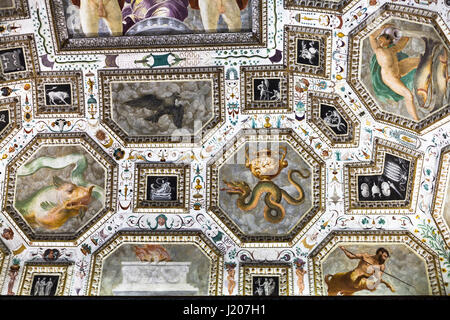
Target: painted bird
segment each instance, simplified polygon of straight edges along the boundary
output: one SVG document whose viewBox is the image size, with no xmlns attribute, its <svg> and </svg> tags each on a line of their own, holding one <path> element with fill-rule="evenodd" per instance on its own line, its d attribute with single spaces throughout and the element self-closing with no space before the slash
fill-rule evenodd
<svg viewBox="0 0 450 320">
<path fill-rule="evenodd" d="M 177 128 L 181 128 L 184 114 L 184 106 L 177 100 L 181 97 L 179 93 L 173 93 L 171 97 L 165 98 L 160 98 L 153 94 L 148 94 L 135 99 L 130 100 L 124 103 L 132 107 L 145 108 L 156 112 L 152 115 L 144 119 L 152 122 L 158 122 L 161 116 L 166 114 L 171 115 L 174 123 Z"/>
</svg>

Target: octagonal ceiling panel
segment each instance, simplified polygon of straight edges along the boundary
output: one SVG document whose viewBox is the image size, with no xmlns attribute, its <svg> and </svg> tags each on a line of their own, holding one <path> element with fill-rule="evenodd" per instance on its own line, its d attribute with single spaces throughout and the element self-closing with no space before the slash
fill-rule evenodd
<svg viewBox="0 0 450 320">
<path fill-rule="evenodd" d="M 442 279 L 434 263 L 437 257 L 419 242 L 414 236 L 408 233 L 399 231 L 381 233 L 377 231 L 367 232 L 358 232 L 347 231 L 331 233 L 310 255 L 310 262 L 314 264 L 315 280 L 314 289 L 316 294 L 333 296 L 384 295 L 399 295 L 403 296 L 416 295 L 434 295 L 442 289 Z M 365 272 L 376 274 L 370 271 L 370 267 L 375 268 L 381 266 L 386 274 L 390 275 L 380 282 L 376 276 L 370 277 L 357 276 Z M 367 265 L 360 263 L 355 267 L 354 259 L 365 259 Z M 383 268 L 389 263 L 389 271 Z M 370 237 L 371 241 L 367 241 Z"/>
<path fill-rule="evenodd" d="M 163 233 L 143 234 L 126 233 L 122 232 L 116 236 L 114 240 L 103 245 L 99 251 L 95 253 L 95 265 L 96 275 L 91 280 L 90 293 L 102 296 L 203 296 L 215 293 L 216 289 L 214 285 L 221 272 L 219 267 L 224 263 L 217 251 L 203 235 L 191 232 L 184 232 L 177 235 L 168 235 Z M 159 257 L 154 256 L 155 251 L 159 252 Z M 159 264 L 155 259 L 161 259 Z"/>
<path fill-rule="evenodd" d="M 112 210 L 111 203 L 115 199 L 110 186 L 117 174 L 114 161 L 107 155 L 89 138 L 82 134 L 68 136 L 60 135 L 41 135 L 35 138 L 19 157 L 13 159 L 8 168 L 9 177 L 7 191 L 11 196 L 6 199 L 4 208 L 32 239 L 75 239 L 97 220 Z"/>
<path fill-rule="evenodd" d="M 410 15 L 406 14 L 407 8 L 401 6 L 387 4 L 367 19 L 367 23 L 359 26 L 350 33 L 352 52 L 356 53 L 351 56 L 348 77 L 350 82 L 376 119 L 409 128 L 419 132 L 445 116 L 450 109 L 448 87 L 448 78 L 450 58 L 449 54 L 450 44 L 441 26 L 440 17 L 425 10 L 416 10 Z"/>
<path fill-rule="evenodd" d="M 266 149 L 257 143 L 247 143 L 236 151 L 235 158 L 249 157 L 249 163 L 240 164 L 235 162 L 233 157 L 223 164 L 219 170 L 219 187 L 221 191 L 219 195 L 219 205 L 243 231 L 247 235 L 286 234 L 311 207 L 311 186 L 311 167 L 287 143 L 279 143 L 277 147 L 268 144 Z M 266 200 L 265 195 L 266 190 L 273 190 L 272 199 L 281 198 L 276 194 L 281 193 L 282 202 Z M 248 185 L 250 193 L 245 197 L 245 189 Z M 239 176 L 242 180 L 232 180 Z"/>
<path fill-rule="evenodd" d="M 223 156 L 216 161 L 212 161 L 209 170 L 211 174 L 211 181 L 218 181 L 210 186 L 212 195 L 217 194 L 218 200 L 210 199 L 211 210 L 232 230 L 244 241 L 255 241 L 267 238 L 278 238 L 285 241 L 295 236 L 307 220 L 321 210 L 321 188 L 323 176 L 323 162 L 316 157 L 306 145 L 296 139 L 292 132 L 274 130 L 269 133 L 262 131 L 243 131 L 238 139 L 224 150 Z"/>
</svg>

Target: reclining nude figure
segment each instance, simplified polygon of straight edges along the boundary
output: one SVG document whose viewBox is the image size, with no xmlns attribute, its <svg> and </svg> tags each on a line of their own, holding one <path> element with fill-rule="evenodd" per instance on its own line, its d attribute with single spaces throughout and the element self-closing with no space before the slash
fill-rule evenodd
<svg viewBox="0 0 450 320">
<path fill-rule="evenodd" d="M 426 60 L 431 64 L 433 48 L 436 45 L 428 39 L 424 39 L 426 46 L 425 53 L 420 57 L 409 57 L 401 51 L 408 44 L 410 37 L 403 36 L 394 43 L 394 37 L 388 33 L 383 33 L 384 29 L 396 27 L 391 24 L 385 24 L 373 33 L 369 38 L 370 44 L 375 56 L 372 60 L 371 66 L 372 80 L 375 91 L 383 92 L 379 95 L 398 101 L 404 98 L 407 111 L 414 120 L 420 120 L 418 116 L 413 94 L 414 78 L 417 69 L 421 60 Z M 379 76 L 375 73 L 379 67 Z M 388 92 L 390 88 L 393 92 Z M 381 84 L 379 77 L 381 76 Z"/>
</svg>

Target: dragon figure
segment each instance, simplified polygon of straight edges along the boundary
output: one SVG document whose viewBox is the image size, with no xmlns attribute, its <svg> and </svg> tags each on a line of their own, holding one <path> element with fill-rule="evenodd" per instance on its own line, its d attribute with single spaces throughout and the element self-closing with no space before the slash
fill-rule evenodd
<svg viewBox="0 0 450 320">
<path fill-rule="evenodd" d="M 244 181 L 223 181 L 228 187 L 221 190 L 223 190 L 230 194 L 238 194 L 237 207 L 244 211 L 248 211 L 256 208 L 262 195 L 265 194 L 264 199 L 265 204 L 264 211 L 264 218 L 271 223 L 279 223 L 285 218 L 285 209 L 281 202 L 283 198 L 291 205 L 298 205 L 304 202 L 304 192 L 301 186 L 292 177 L 295 172 L 303 178 L 309 178 L 310 172 L 304 173 L 298 170 L 289 170 L 288 175 L 289 182 L 297 189 L 299 196 L 294 198 L 284 190 L 278 186 L 272 181 L 289 164 L 285 159 L 287 151 L 285 147 L 280 147 L 284 152 L 278 161 L 273 157 L 271 150 L 263 150 L 256 153 L 256 157 L 250 162 L 247 147 L 245 151 L 246 161 L 246 166 L 259 181 L 253 189 Z"/>
</svg>

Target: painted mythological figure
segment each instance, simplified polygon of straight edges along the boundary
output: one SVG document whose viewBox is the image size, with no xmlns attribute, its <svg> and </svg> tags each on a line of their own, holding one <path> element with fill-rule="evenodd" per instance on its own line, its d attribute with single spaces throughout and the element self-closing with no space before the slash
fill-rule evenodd
<svg viewBox="0 0 450 320">
<path fill-rule="evenodd" d="M 93 184 L 88 183 L 84 178 L 84 173 L 87 167 L 87 158 L 82 154 L 75 153 L 55 158 L 49 157 L 40 157 L 20 168 L 18 172 L 18 177 L 32 175 L 39 170 L 43 168 L 50 168 L 56 171 L 75 164 L 70 181 L 65 181 L 56 175 L 53 177 L 52 184 L 40 188 L 24 200 L 16 201 L 15 205 L 18 210 L 32 227 L 40 227 L 46 230 L 56 230 L 63 226 L 67 221 L 73 217 L 78 217 L 82 219 L 89 206 L 94 199 L 98 199 L 103 202 L 104 192 L 103 188 Z"/>
<path fill-rule="evenodd" d="M 384 248 L 378 248 L 374 256 L 367 253 L 362 253 L 356 254 L 352 253 L 342 246 L 340 248 L 349 259 L 358 259 L 359 261 L 357 267 L 350 271 L 338 273 L 331 275 L 329 274 L 325 276 L 325 281 L 328 287 L 328 295 L 352 295 L 357 292 L 363 290 L 375 291 L 381 283 L 383 284 L 393 292 L 395 292 L 393 286 L 381 278 L 385 269 L 385 263 L 389 256 L 389 252 Z"/>
<path fill-rule="evenodd" d="M 432 94 L 432 86 L 433 72 L 437 72 L 434 83 L 438 92 L 442 99 L 447 95 L 448 69 L 448 56 L 447 49 L 441 46 L 440 41 L 415 31 L 401 30 L 392 24 L 385 24 L 373 33 L 369 38 L 371 47 L 374 53 L 370 65 L 373 89 L 377 97 L 383 100 L 399 101 L 404 99 L 407 112 L 416 121 L 420 120 L 417 110 L 417 105 L 414 99 L 416 95 L 420 108 L 431 109 L 430 105 Z M 408 44 L 413 36 L 422 39 L 425 46 L 424 52 L 419 56 L 411 57 L 402 51 Z M 438 60 L 433 64 L 434 58 L 437 52 L 441 52 Z"/>
</svg>

